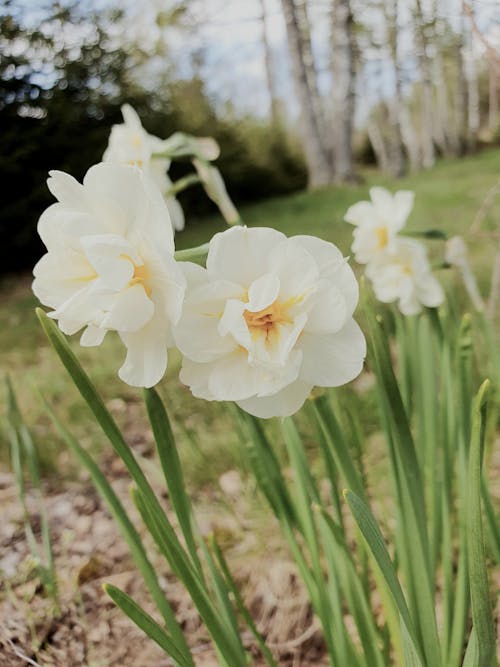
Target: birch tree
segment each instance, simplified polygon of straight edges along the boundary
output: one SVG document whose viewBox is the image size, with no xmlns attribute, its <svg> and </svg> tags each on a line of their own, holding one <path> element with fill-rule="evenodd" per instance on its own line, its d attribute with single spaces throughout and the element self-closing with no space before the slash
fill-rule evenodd
<svg viewBox="0 0 500 667">
<path fill-rule="evenodd" d="M 287 39 L 292 68 L 292 74 L 298 100 L 300 106 L 303 143 L 309 178 L 309 187 L 313 188 L 328 185 L 331 181 L 331 171 L 325 139 L 322 135 L 321 129 L 321 123 L 316 110 L 311 91 L 305 60 L 304 41 L 296 5 L 294 0 L 281 0 L 282 7 L 286 25 Z"/>
<path fill-rule="evenodd" d="M 433 89 L 431 62 L 429 51 L 429 42 L 427 32 L 427 24 L 423 13 L 421 0 L 415 0 L 415 40 L 419 50 L 418 55 L 422 89 L 422 123 L 421 129 L 422 151 L 422 167 L 429 168 L 433 166 L 435 162 L 434 136 Z"/>
<path fill-rule="evenodd" d="M 353 129 L 355 109 L 355 95 L 354 20 L 350 0 L 333 0 L 331 15 L 332 22 L 331 29 L 333 84 L 334 120 L 333 129 L 333 137 L 334 181 L 339 182 L 352 181 L 356 179 L 353 157 Z"/>
<path fill-rule="evenodd" d="M 271 122 L 274 127 L 278 127 L 281 123 L 281 112 L 279 99 L 277 94 L 273 63 L 272 52 L 268 36 L 268 18 L 265 0 L 260 0 L 261 16 L 261 27 L 262 43 L 264 54 L 264 62 L 266 79 L 269 96 L 270 104 Z"/>
<path fill-rule="evenodd" d="M 402 88 L 402 72 L 399 60 L 399 23 L 398 19 L 399 11 L 399 4 L 398 0 L 388 0 L 383 5 L 386 26 L 387 40 L 390 52 L 393 69 L 394 83 L 394 95 L 389 107 L 390 119 L 393 138 L 391 143 L 390 170 L 395 177 L 400 177 L 404 175 L 405 171 L 405 161 L 403 149 L 403 143 L 404 141 L 402 127 L 403 123 L 404 107 Z M 410 148 L 409 153 L 413 150 Z"/>
</svg>

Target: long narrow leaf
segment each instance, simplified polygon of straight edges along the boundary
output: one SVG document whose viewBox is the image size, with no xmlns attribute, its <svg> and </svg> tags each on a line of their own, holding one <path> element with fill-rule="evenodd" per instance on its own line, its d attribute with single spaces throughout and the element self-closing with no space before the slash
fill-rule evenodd
<svg viewBox="0 0 500 667">
<path fill-rule="evenodd" d="M 487 379 L 481 387 L 474 402 L 472 418 L 472 427 L 469 460 L 468 486 L 467 525 L 467 544 L 471 601 L 473 624 L 476 633 L 478 656 L 477 667 L 491 667 L 495 650 L 494 622 L 489 597 L 489 589 L 481 511 L 481 473 L 486 413 L 486 400 L 489 383 Z"/>
<path fill-rule="evenodd" d="M 168 487 L 170 499 L 175 509 L 180 526 L 186 541 L 187 548 L 195 565 L 202 575 L 202 569 L 197 553 L 196 544 L 193 531 L 193 520 L 191 504 L 186 493 L 182 470 L 180 461 L 167 413 L 162 401 L 155 389 L 146 389 L 144 392 L 145 402 L 165 480 Z"/>
<path fill-rule="evenodd" d="M 193 665 L 192 661 L 187 659 L 182 652 L 180 652 L 176 644 L 154 619 L 148 614 L 129 596 L 118 588 L 108 583 L 103 585 L 104 590 L 118 607 L 147 635 L 154 641 L 182 667 L 190 667 Z"/>
<path fill-rule="evenodd" d="M 193 667 L 194 663 L 182 631 L 176 620 L 172 609 L 161 588 L 154 569 L 149 560 L 140 537 L 121 502 L 97 464 L 90 455 L 66 429 L 57 417 L 48 403 L 44 400 L 46 410 L 64 441 L 74 453 L 82 465 L 88 472 L 95 486 L 101 495 L 108 509 L 115 520 L 129 548 L 135 563 L 140 572 L 153 599 L 165 622 L 166 626 L 179 650 L 184 657 L 187 664 Z"/>
<path fill-rule="evenodd" d="M 421 660 L 423 656 L 423 652 L 417 637 L 413 623 L 403 593 L 379 528 L 371 512 L 362 500 L 351 491 L 346 491 L 344 495 L 355 520 L 382 575 L 392 599 L 398 610 L 401 617 L 401 621 L 405 624 L 408 635 L 413 642 Z"/>
</svg>

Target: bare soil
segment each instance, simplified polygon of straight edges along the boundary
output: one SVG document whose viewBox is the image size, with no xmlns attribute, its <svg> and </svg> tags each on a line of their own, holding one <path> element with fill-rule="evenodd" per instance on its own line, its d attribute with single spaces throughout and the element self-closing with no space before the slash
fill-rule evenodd
<svg viewBox="0 0 500 667">
<path fill-rule="evenodd" d="M 14 478 L 9 472 L 0 472 L 0 504 L 2 515 L 0 526 L 0 667 L 165 667 L 173 662 L 117 609 L 101 587 L 104 582 L 110 582 L 124 590 L 153 615 L 154 610 L 118 530 L 89 480 L 82 474 L 81 479 L 71 482 L 60 481 L 61 488 L 45 488 L 45 503 L 49 518 L 59 586 L 59 610 L 44 594 L 25 536 L 22 511 Z M 327 665 L 322 639 L 294 566 L 278 548 L 268 552 L 254 548 L 251 526 L 242 525 L 224 508 L 218 508 L 209 497 L 199 499 L 201 528 L 215 532 L 229 547 L 226 552 L 249 608 L 260 630 L 265 636 L 279 664 L 292 667 Z M 161 576 L 161 582 L 192 647 L 197 664 L 209 667 L 218 665 L 206 631 L 181 584 L 170 573 L 167 565 L 151 549 L 151 557 Z M 119 461 L 111 456 L 104 464 L 114 488 L 140 528 L 140 522 L 129 500 L 129 482 Z M 28 491 L 27 499 L 34 531 L 39 539 L 40 516 L 35 494 Z M 239 496 L 240 477 L 235 471 L 224 481 L 228 492 Z M 252 636 L 243 629 L 243 639 L 254 657 L 253 665 L 262 665 Z M 242 501 L 234 498 L 236 507 Z"/>
</svg>

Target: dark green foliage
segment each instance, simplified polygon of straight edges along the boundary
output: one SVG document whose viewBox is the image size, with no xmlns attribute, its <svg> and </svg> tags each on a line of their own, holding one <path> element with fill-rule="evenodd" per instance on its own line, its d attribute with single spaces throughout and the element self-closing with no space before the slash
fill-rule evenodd
<svg viewBox="0 0 500 667">
<path fill-rule="evenodd" d="M 228 191 L 237 203 L 289 192 L 306 186 L 306 172 L 299 150 L 282 134 L 251 118 L 236 121 L 220 120 L 200 78 L 172 82 L 170 70 L 167 63 L 163 84 L 151 92 L 134 84 L 133 69 L 137 62 L 133 56 L 111 44 L 106 32 L 106 25 L 119 15 L 110 11 L 92 15 L 78 3 L 62 8 L 56 3 L 36 28 L 29 27 L 25 16 L 16 3 L 0 0 L 0 175 L 2 186 L 2 205 L 0 209 L 0 272 L 5 273 L 32 266 L 44 250 L 36 232 L 36 223 L 42 211 L 54 201 L 45 184 L 49 169 L 64 170 L 80 180 L 91 165 L 100 161 L 107 142 L 111 124 L 121 122 L 120 106 L 126 101 L 136 108 L 148 131 L 164 138 L 176 131 L 215 137 L 221 146 L 221 157 L 217 163 L 226 180 Z M 214 211 L 200 187 L 195 187 L 180 196 L 188 217 Z M 191 170 L 190 164 L 174 164 L 171 175 L 175 179 Z M 68 27 L 76 30 L 78 43 L 64 37 Z"/>
</svg>

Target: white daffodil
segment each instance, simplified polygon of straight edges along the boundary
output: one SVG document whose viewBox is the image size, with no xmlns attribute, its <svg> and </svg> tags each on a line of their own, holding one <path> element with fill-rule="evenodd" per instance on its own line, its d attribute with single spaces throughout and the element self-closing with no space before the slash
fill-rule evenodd
<svg viewBox="0 0 500 667">
<path fill-rule="evenodd" d="M 211 200 L 217 204 L 222 215 L 228 224 L 237 224 L 240 219 L 239 214 L 228 194 L 223 178 L 219 170 L 211 165 L 205 160 L 194 158 L 193 163 L 206 193 Z"/>
<path fill-rule="evenodd" d="M 370 192 L 371 201 L 360 201 L 349 208 L 345 215 L 345 220 L 356 226 L 353 235 L 354 240 L 352 246 L 356 261 L 362 264 L 368 263 L 377 257 L 381 252 L 392 251 L 397 233 L 402 229 L 413 206 L 414 198 L 414 193 L 410 191 L 398 191 L 393 195 L 385 189 L 380 187 L 371 187 Z"/>
<path fill-rule="evenodd" d="M 167 158 L 154 156 L 155 153 L 161 153 L 165 151 L 165 141 L 146 132 L 142 125 L 139 116 L 130 105 L 126 104 L 121 107 L 124 123 L 112 126 L 108 144 L 103 156 L 103 161 L 130 165 L 135 166 L 144 171 L 156 184 L 166 199 L 173 228 L 178 231 L 184 228 L 185 221 L 182 209 L 176 198 L 168 194 L 173 184 L 167 174 L 171 161 Z"/>
<path fill-rule="evenodd" d="M 428 259 L 426 248 L 420 242 L 407 238 L 399 238 L 394 240 L 391 252 L 382 253 L 366 267 L 366 275 L 372 282 L 377 299 L 385 303 L 397 302 L 401 312 L 406 315 L 413 315 L 419 313 L 423 306 L 432 307 L 438 307 L 444 300 L 444 292 L 439 282 L 432 273 Z"/>
<path fill-rule="evenodd" d="M 101 163 L 93 167 L 87 172 L 82 185 L 65 173 L 54 171 L 48 181 L 49 188 L 58 201 L 43 213 L 38 224 L 38 232 L 48 251 L 34 267 L 33 291 L 43 304 L 53 309 L 49 316 L 56 320 L 64 333 L 70 335 L 82 329 L 81 344 L 85 346 L 99 345 L 108 330 L 116 330 L 127 349 L 127 355 L 119 374 L 123 381 L 135 386 L 154 386 L 164 374 L 167 362 L 167 346 L 172 344 L 171 328 L 180 318 L 186 283 L 183 273 L 173 258 L 174 249 L 173 234 L 166 205 L 157 188 L 140 170 L 122 165 Z"/>
<path fill-rule="evenodd" d="M 215 235 L 209 245 L 206 269 L 190 263 L 183 264 L 188 284 L 182 317 L 174 330 L 175 340 L 184 357 L 180 377 L 195 396 L 210 400 L 231 400 L 251 414 L 264 418 L 291 415 L 300 408 L 314 386 L 337 386 L 347 383 L 361 372 L 366 349 L 364 336 L 352 316 L 358 300 L 358 286 L 352 271 L 335 245 L 310 236 L 286 237 L 280 232 L 267 228 L 249 228 L 237 226 Z"/>
</svg>

